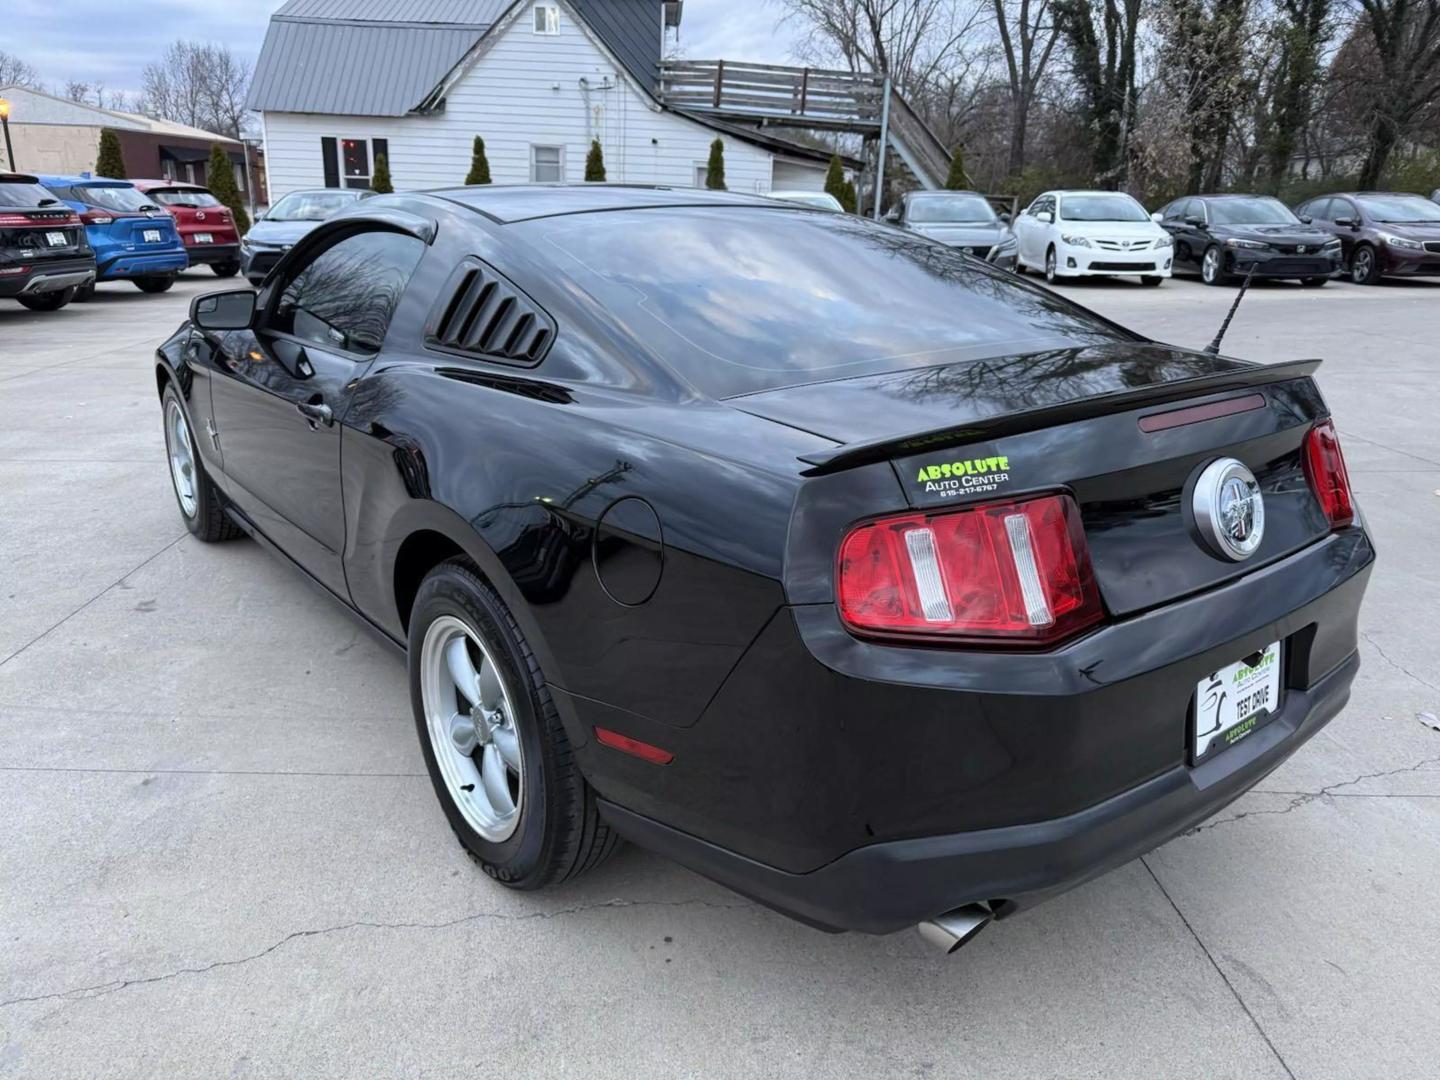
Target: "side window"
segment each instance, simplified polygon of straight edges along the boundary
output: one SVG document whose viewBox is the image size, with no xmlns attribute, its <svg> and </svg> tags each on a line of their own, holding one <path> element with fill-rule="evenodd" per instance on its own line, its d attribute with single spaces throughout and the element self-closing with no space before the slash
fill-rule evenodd
<svg viewBox="0 0 1440 1080">
<path fill-rule="evenodd" d="M 392 315 L 424 251 L 424 242 L 410 235 L 384 231 L 355 234 L 324 250 L 287 283 L 270 324 L 271 329 L 331 349 L 366 355 L 378 352 L 384 340 Z"/>
<path fill-rule="evenodd" d="M 1339 200 L 1321 198 L 1312 201 L 1304 205 L 1297 210 L 1297 216 L 1309 216 L 1318 220 L 1333 220 L 1336 215 L 1344 216 L 1342 209 L 1338 207 Z"/>
<path fill-rule="evenodd" d="M 1336 198 L 1332 200 L 1332 212 L 1328 220 L 1334 220 L 1338 218 L 1347 218 L 1353 221 L 1358 221 L 1362 218 L 1356 205 L 1349 200 L 1340 198 Z"/>
</svg>

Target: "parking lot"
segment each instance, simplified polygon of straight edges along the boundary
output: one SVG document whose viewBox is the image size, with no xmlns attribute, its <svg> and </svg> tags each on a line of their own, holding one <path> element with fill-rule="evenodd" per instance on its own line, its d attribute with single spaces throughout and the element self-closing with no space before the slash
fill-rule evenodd
<svg viewBox="0 0 1440 1080">
<path fill-rule="evenodd" d="M 633 847 L 582 880 L 550 893 L 516 895 L 492 884 L 456 845 L 431 791 L 416 741 L 402 663 L 299 577 L 249 542 L 205 547 L 185 532 L 169 487 L 151 357 L 196 294 L 218 286 L 208 271 L 190 271 L 164 296 L 106 283 L 91 302 L 48 315 L 0 305 L 0 816 L 0 1076 L 765 1076 L 1434 1078 L 1440 1040 L 1440 484 L 1438 284 L 1255 286 L 1238 314 L 1224 351 L 1251 360 L 1325 357 L 1318 379 L 1341 430 L 1354 486 L 1381 553 L 1361 621 L 1363 665 L 1349 709 L 1278 771 L 1221 816 L 1102 879 L 991 929 L 947 962 L 909 933 L 883 938 L 820 935 Z M 1065 294 L 1158 339 L 1200 348 L 1213 337 L 1235 292 L 1178 279 L 1153 290 L 1128 282 L 1061 285 Z"/>
</svg>

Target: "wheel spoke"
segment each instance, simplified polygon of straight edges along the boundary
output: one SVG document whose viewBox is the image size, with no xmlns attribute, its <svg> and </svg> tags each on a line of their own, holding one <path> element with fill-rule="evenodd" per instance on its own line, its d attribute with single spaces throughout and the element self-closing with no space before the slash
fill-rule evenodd
<svg viewBox="0 0 1440 1080">
<path fill-rule="evenodd" d="M 484 789 L 492 807 L 499 816 L 505 817 L 513 813 L 516 808 L 509 786 L 508 775 L 504 762 L 497 747 L 493 744 L 486 746 L 482 756 L 481 778 Z"/>
<path fill-rule="evenodd" d="M 492 742 L 497 749 L 504 763 L 518 775 L 521 768 L 520 755 L 517 732 L 507 722 L 507 726 L 495 728 L 491 736 Z"/>
<path fill-rule="evenodd" d="M 480 703 L 479 675 L 469 654 L 466 637 L 456 636 L 445 648 L 445 657 L 450 677 L 462 695 L 472 704 Z"/>
<path fill-rule="evenodd" d="M 477 746 L 478 738 L 474 720 L 469 716 L 462 713 L 457 713 L 449 720 L 449 732 L 456 749 L 463 755 L 468 756 L 473 754 Z"/>
<path fill-rule="evenodd" d="M 482 666 L 479 676 L 479 702 L 487 712 L 492 712 L 504 704 L 503 690 L 495 665 L 487 661 Z"/>
</svg>

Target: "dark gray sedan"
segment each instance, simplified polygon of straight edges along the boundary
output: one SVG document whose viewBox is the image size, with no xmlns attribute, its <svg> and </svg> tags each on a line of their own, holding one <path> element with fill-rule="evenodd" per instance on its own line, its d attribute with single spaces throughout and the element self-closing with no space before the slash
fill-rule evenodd
<svg viewBox="0 0 1440 1080">
<path fill-rule="evenodd" d="M 999 216 L 985 197 L 973 191 L 917 191 L 904 194 L 891 208 L 887 216 L 888 221 L 1009 270 L 1015 270 L 1019 246 L 1008 223 Z"/>
</svg>

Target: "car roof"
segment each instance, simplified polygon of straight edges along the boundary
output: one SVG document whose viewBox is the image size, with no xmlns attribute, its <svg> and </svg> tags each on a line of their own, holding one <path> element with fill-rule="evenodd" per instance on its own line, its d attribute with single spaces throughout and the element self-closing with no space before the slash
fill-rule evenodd
<svg viewBox="0 0 1440 1080">
<path fill-rule="evenodd" d="M 788 210 L 779 201 L 762 196 L 693 188 L 678 188 L 654 185 L 591 184 L 530 184 L 473 186 L 433 191 L 428 194 L 463 205 L 502 224 L 563 215 L 632 209 L 651 209 L 671 207 L 747 206 L 779 211 Z"/>
<path fill-rule="evenodd" d="M 368 189 L 333 187 L 321 187 L 317 188 L 297 189 L 285 193 L 281 198 L 293 195 L 324 194 L 345 194 L 359 197 L 376 194 Z"/>
<path fill-rule="evenodd" d="M 38 179 L 40 183 L 47 185 L 53 184 L 64 186 L 125 187 L 135 187 L 130 181 L 91 176 L 55 174 L 39 174 Z"/>
<path fill-rule="evenodd" d="M 24 174 L 4 172 L 0 172 L 0 183 L 18 183 L 23 184 L 27 183 L 31 184 L 38 183 L 38 177 L 28 174 Z"/>
<path fill-rule="evenodd" d="M 1254 193 L 1234 192 L 1230 193 L 1206 193 L 1190 196 L 1178 196 L 1174 201 L 1186 198 L 1196 198 L 1204 200 L 1219 200 L 1268 198 L 1280 201 L 1276 196 L 1258 192 Z"/>
<path fill-rule="evenodd" d="M 130 183 L 141 191 L 147 191 L 155 189 L 173 189 L 185 191 L 210 191 L 203 185 L 183 181 L 160 179 L 130 179 Z"/>
</svg>

